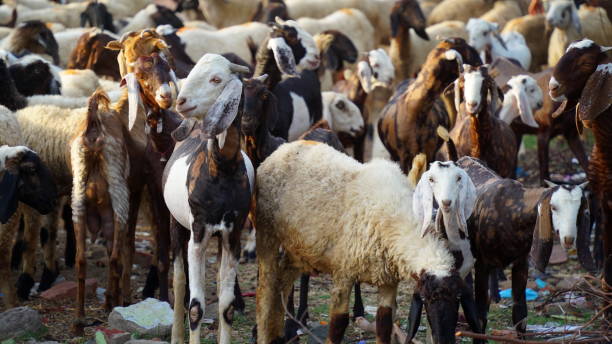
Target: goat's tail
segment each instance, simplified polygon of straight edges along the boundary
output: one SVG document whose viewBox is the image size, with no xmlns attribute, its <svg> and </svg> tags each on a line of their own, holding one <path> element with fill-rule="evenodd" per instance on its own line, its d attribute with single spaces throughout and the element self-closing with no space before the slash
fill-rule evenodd
<svg viewBox="0 0 612 344">
<path fill-rule="evenodd" d="M 416 187 L 417 184 L 423 174 L 427 169 L 427 157 L 425 153 L 420 153 L 414 157 L 412 161 L 412 167 L 408 174 L 408 180 L 412 187 Z"/>
<path fill-rule="evenodd" d="M 455 144 L 446 128 L 442 126 L 438 126 L 437 130 L 436 131 L 439 137 L 446 143 L 448 152 L 449 160 L 456 162 L 458 159 L 458 155 Z"/>
<path fill-rule="evenodd" d="M 102 122 L 99 115 L 100 105 L 103 111 L 109 111 L 109 106 L 110 100 L 106 93 L 103 89 L 99 88 L 91 95 L 88 101 L 88 106 L 86 122 L 86 128 L 84 134 L 86 140 L 94 141 L 98 139 L 97 138 L 102 136 Z"/>
</svg>

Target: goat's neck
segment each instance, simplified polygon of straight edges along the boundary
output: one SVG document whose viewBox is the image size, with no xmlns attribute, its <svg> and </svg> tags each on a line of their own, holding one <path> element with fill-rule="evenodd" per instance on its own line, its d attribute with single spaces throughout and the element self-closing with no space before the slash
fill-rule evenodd
<svg viewBox="0 0 612 344">
<path fill-rule="evenodd" d="M 391 47 L 390 49 L 393 61 L 398 71 L 396 74 L 396 80 L 402 80 L 406 79 L 410 77 L 409 73 L 410 59 L 410 35 L 409 28 L 404 26 L 400 26 L 397 33 L 396 37 L 391 39 Z"/>
<path fill-rule="evenodd" d="M 241 138 L 240 131 L 235 121 L 226 131 L 224 144 L 222 148 L 219 147 L 219 141 L 218 137 L 208 139 L 207 146 L 208 162 L 208 167 L 211 172 L 211 175 L 215 175 L 216 170 L 234 170 L 236 167 L 236 162 L 241 161 Z M 211 171 L 215 169 L 215 174 Z M 238 116 L 238 121 L 240 116 Z"/>
<path fill-rule="evenodd" d="M 360 110 L 363 113 L 368 94 L 364 90 L 358 77 L 354 76 L 349 80 L 350 86 L 348 97 Z"/>
<path fill-rule="evenodd" d="M 256 62 L 255 71 L 253 77 L 257 77 L 267 73 L 268 77 L 265 83 L 269 90 L 273 90 L 278 83 L 282 80 L 282 74 L 277 65 L 273 54 L 270 49 L 265 49 L 261 48 L 258 52 L 256 56 Z M 269 41 L 265 40 L 263 44 L 267 45 Z"/>
<path fill-rule="evenodd" d="M 268 151 L 267 147 L 274 143 L 271 142 L 273 138 L 269 131 L 267 125 L 263 124 L 258 127 L 256 132 L 254 136 L 249 135 L 245 135 L 244 137 L 246 153 L 252 161 L 255 168 L 259 166 L 267 156 L 266 152 Z"/>
<path fill-rule="evenodd" d="M 428 70 L 422 70 L 418 75 L 416 80 L 408 87 L 404 99 L 404 106 L 412 109 L 413 110 L 408 112 L 411 116 L 415 116 L 418 118 L 428 116 L 429 111 L 440 94 L 447 85 L 445 85 L 435 78 L 432 72 Z"/>
<path fill-rule="evenodd" d="M 151 111 L 156 111 L 157 115 L 156 127 L 151 126 L 151 127 L 147 135 L 151 143 L 154 150 L 162 155 L 165 160 L 169 159 L 173 151 L 176 141 L 172 138 L 171 134 L 181 123 L 183 119 L 180 115 L 170 110 L 156 109 Z M 157 131 L 161 128 L 161 132 Z"/>
<path fill-rule="evenodd" d="M 490 120 L 490 116 L 487 102 L 483 99 L 483 103 L 477 117 L 475 116 L 470 116 L 470 127 L 471 149 L 470 156 L 477 158 L 482 158 L 483 153 L 482 151 L 492 142 L 491 137 L 491 129 L 492 125 Z"/>
</svg>

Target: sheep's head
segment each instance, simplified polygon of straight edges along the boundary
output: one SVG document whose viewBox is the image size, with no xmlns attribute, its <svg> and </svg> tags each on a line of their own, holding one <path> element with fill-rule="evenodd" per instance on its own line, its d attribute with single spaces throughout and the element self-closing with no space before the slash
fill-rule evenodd
<svg viewBox="0 0 612 344">
<path fill-rule="evenodd" d="M 484 50 L 487 45 L 491 45 L 492 39 L 494 39 L 494 35 L 498 35 L 497 34 L 499 27 L 497 23 L 493 23 L 477 18 L 470 18 L 466 26 L 469 36 L 469 44 L 473 47 L 478 51 Z"/>
<path fill-rule="evenodd" d="M 430 165 L 430 169 L 422 175 L 416 187 L 413 197 L 413 210 L 417 217 L 422 222 L 421 233 L 423 236 L 430 228 L 432 217 L 434 199 L 440 208 L 437 216 L 442 216 L 449 240 L 459 240 L 458 233 L 450 230 L 456 228 L 462 231 L 464 239 L 468 235 L 466 222 L 473 211 L 476 199 L 476 190 L 472 181 L 466 172 L 451 161 L 445 162 L 436 161 Z M 435 230 L 441 231 L 440 227 Z"/>
<path fill-rule="evenodd" d="M 54 65 L 37 55 L 31 54 L 21 58 L 9 67 L 11 75 L 20 93 L 25 96 L 52 94 L 60 94 L 61 82 L 61 78 Z"/>
<path fill-rule="evenodd" d="M 364 129 L 364 121 L 361 112 L 358 107 L 343 94 L 334 92 L 322 92 L 324 117 L 327 120 L 333 131 L 340 136 L 348 136 L 348 138 L 354 138 L 360 136 Z"/>
<path fill-rule="evenodd" d="M 543 93 L 536 80 L 528 75 L 518 75 L 513 77 L 506 83 L 509 88 L 504 97 L 504 105 L 499 115 L 500 119 L 509 124 L 519 115 L 524 124 L 534 127 L 539 127 L 533 116 L 533 111 L 540 109 L 543 105 Z M 518 111 L 510 111 L 515 105 Z"/>
<path fill-rule="evenodd" d="M 417 0 L 404 0 L 400 1 L 397 1 L 392 9 L 390 16 L 391 28 L 391 37 L 397 37 L 400 25 L 408 31 L 411 27 L 423 40 L 429 40 L 429 37 L 426 31 L 427 21 L 423 13 Z"/>
<path fill-rule="evenodd" d="M 546 20 L 548 24 L 559 29 L 566 30 L 572 26 L 579 32 L 581 31 L 581 26 L 580 21 L 577 10 L 572 0 L 556 0 L 551 3 L 549 8 L 546 14 Z"/>
<path fill-rule="evenodd" d="M 289 20 L 285 21 L 277 17 L 276 22 L 271 25 L 273 30 L 270 34 L 270 37 L 267 44 L 267 48 L 273 51 L 277 66 L 282 73 L 289 75 L 295 75 L 302 70 L 310 70 L 318 68 L 320 62 L 319 57 L 319 52 L 315 40 L 309 33 L 304 30 L 293 20 Z"/>
<path fill-rule="evenodd" d="M 491 113 L 494 113 L 498 96 L 498 89 L 494 80 L 489 76 L 487 66 L 473 66 L 465 64 L 463 66 L 464 71 L 458 81 L 458 87 L 464 91 L 460 91 L 455 94 L 456 97 L 464 96 L 466 112 L 470 115 L 477 117 L 480 112 L 484 110 L 485 111 L 492 110 Z M 485 109 L 484 107 L 487 102 L 487 92 L 490 92 L 491 101 L 491 105 L 490 109 Z M 457 103 L 460 103 L 461 99 L 455 101 L 458 109 Z"/>
<path fill-rule="evenodd" d="M 375 87 L 379 86 L 387 88 L 391 87 L 395 74 L 395 70 L 390 56 L 382 49 L 376 49 L 366 53 L 363 59 L 358 64 L 358 77 L 361 85 L 366 93 L 370 93 Z"/>
<path fill-rule="evenodd" d="M 20 24 L 11 34 L 7 39 L 9 42 L 9 50 L 17 55 L 21 55 L 28 52 L 39 54 L 45 54 L 51 56 L 54 64 L 58 65 L 59 63 L 58 45 L 51 30 L 42 22 L 37 20 L 32 20 Z"/>
<path fill-rule="evenodd" d="M 336 30 L 326 30 L 314 37 L 322 58 L 325 62 L 325 68 L 335 71 L 340 71 L 343 67 L 343 62 L 345 61 L 349 63 L 355 63 L 357 59 L 358 53 L 357 49 L 351 40 L 347 36 Z"/>
<path fill-rule="evenodd" d="M 268 76 L 266 74 L 250 79 L 244 80 L 244 107 L 241 122 L 241 130 L 245 135 L 254 136 L 262 125 L 266 128 L 272 128 L 277 119 L 276 96 L 266 87 L 265 82 Z"/>
<path fill-rule="evenodd" d="M 32 207 L 41 213 L 46 214 L 52 211 L 55 207 L 57 195 L 57 188 L 50 172 L 37 154 L 26 147 L 22 146 L 0 146 L 0 188 L 2 191 L 2 196 L 0 196 L 0 223 L 6 223 L 11 216 L 17 209 L 18 202 L 22 202 Z"/>
</svg>

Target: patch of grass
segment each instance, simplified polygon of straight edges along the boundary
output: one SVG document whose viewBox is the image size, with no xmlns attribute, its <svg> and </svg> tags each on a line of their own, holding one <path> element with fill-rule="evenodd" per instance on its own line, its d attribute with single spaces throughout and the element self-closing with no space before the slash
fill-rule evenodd
<svg viewBox="0 0 612 344">
<path fill-rule="evenodd" d="M 523 139 L 523 143 L 526 149 L 530 150 L 534 150 L 537 149 L 537 137 L 534 135 L 524 135 L 522 141 Z"/>
</svg>

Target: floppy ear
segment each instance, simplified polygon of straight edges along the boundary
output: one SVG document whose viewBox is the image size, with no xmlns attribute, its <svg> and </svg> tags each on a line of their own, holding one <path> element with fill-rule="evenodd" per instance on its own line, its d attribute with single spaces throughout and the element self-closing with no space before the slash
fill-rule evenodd
<svg viewBox="0 0 612 344">
<path fill-rule="evenodd" d="M 80 25 L 81 27 L 85 27 L 89 19 L 89 15 L 85 12 L 82 12 L 80 16 Z"/>
<path fill-rule="evenodd" d="M 127 87 L 128 95 L 129 115 L 128 128 L 130 131 L 133 127 L 137 117 L 139 107 L 141 102 L 140 93 L 140 87 L 138 83 L 137 79 L 134 73 L 129 73 L 125 75 L 120 84 L 121 86 L 126 85 Z"/>
<path fill-rule="evenodd" d="M 512 95 L 515 97 L 519 111 L 519 114 L 523 123 L 532 127 L 536 128 L 540 127 L 535 120 L 533 114 L 531 107 L 526 94 L 523 88 L 516 87 L 512 89 Z"/>
<path fill-rule="evenodd" d="M 177 128 L 173 131 L 172 130 L 171 136 L 174 140 L 178 142 L 182 141 L 188 137 L 197 123 L 197 120 L 193 118 L 185 118 Z"/>
<path fill-rule="evenodd" d="M 333 49 L 329 49 L 325 55 L 327 62 L 327 68 L 325 69 L 329 69 L 335 71 L 339 69 L 341 65 L 342 62 L 340 58 L 337 54 Z"/>
<path fill-rule="evenodd" d="M 454 102 L 457 113 L 460 109 L 460 105 L 462 101 L 462 95 L 460 83 L 461 75 L 453 82 L 454 98 Z"/>
<path fill-rule="evenodd" d="M 238 113 L 242 92 L 242 82 L 236 77 L 235 77 L 227 83 L 220 95 L 208 111 L 202 122 L 202 132 L 205 138 L 212 138 L 222 133 L 231 125 Z"/>
<path fill-rule="evenodd" d="M 500 97 L 499 91 L 497 85 L 493 79 L 489 76 L 487 71 L 486 76 L 487 87 L 488 87 L 491 100 L 490 101 L 490 113 L 495 113 L 497 109 L 497 104 L 498 100 Z"/>
<path fill-rule="evenodd" d="M 368 62 L 366 61 L 360 61 L 358 64 L 357 69 L 358 77 L 361 85 L 365 92 L 368 93 L 370 92 L 372 87 L 371 82 L 372 74 L 372 70 Z"/>
<path fill-rule="evenodd" d="M 550 206 L 550 199 L 554 189 L 553 189 L 546 192 L 538 207 L 538 214 L 533 236 L 531 251 L 531 258 L 535 266 L 540 271 L 544 273 L 552 252 L 554 233 L 553 234 L 552 218 Z"/>
<path fill-rule="evenodd" d="M 612 99 L 609 94 L 612 94 L 612 65 L 608 64 L 599 65 L 596 70 L 589 78 L 582 92 L 577 109 L 577 113 L 581 121 L 591 121 L 595 119 L 612 104 Z"/>
<path fill-rule="evenodd" d="M 583 268 L 592 273 L 597 271 L 597 268 L 590 250 L 590 236 L 591 232 L 590 209 L 588 198 L 583 194 L 581 201 L 581 205 L 578 213 L 577 222 L 577 233 L 576 244 L 578 259 Z"/>
<path fill-rule="evenodd" d="M 279 69 L 283 74 L 290 75 L 297 75 L 295 58 L 291 49 L 285 41 L 283 37 L 279 37 L 275 38 L 270 38 L 267 44 L 267 48 L 273 51 L 274 58 Z"/>
<path fill-rule="evenodd" d="M 459 223 L 466 237 L 468 237 L 467 222 L 474 210 L 477 197 L 477 192 L 474 184 L 469 176 L 465 171 L 461 169 L 462 179 L 462 186 L 459 197 Z"/>
<path fill-rule="evenodd" d="M 391 33 L 391 37 L 394 38 L 396 37 L 399 29 L 401 19 L 400 14 L 401 9 L 400 7 L 396 5 L 393 9 L 390 15 Z"/>
<path fill-rule="evenodd" d="M 413 194 L 413 204 L 412 202 L 413 211 L 416 216 L 416 218 L 420 220 L 422 224 L 420 232 L 422 237 L 425 235 L 431 223 L 431 219 L 433 210 L 433 191 L 429 183 L 429 170 L 422 175 L 422 176 L 417 185 Z"/>
<path fill-rule="evenodd" d="M 18 203 L 17 191 L 17 187 L 19 176 L 8 171 L 4 171 L 4 173 L 0 174 L 0 190 L 3 190 L 0 194 L 0 223 L 4 224 L 8 222 L 9 218 L 14 214 L 17 209 Z"/>
</svg>

